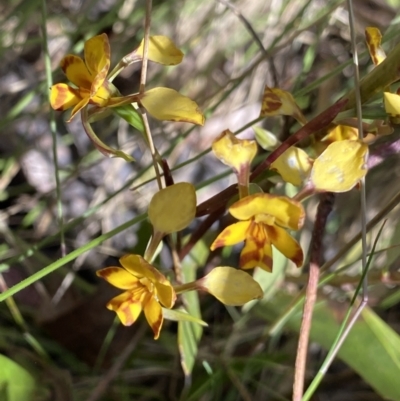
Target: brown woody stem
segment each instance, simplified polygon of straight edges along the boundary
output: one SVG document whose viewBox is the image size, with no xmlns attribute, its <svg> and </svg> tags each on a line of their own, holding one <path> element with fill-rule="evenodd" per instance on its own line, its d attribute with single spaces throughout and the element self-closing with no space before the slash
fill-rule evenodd
<svg viewBox="0 0 400 401">
<path fill-rule="evenodd" d="M 333 207 L 334 197 L 334 193 L 325 193 L 320 196 L 320 202 L 318 208 L 311 241 L 310 250 L 310 264 L 309 277 L 306 292 L 305 301 L 298 345 L 295 366 L 295 374 L 293 388 L 293 401 L 301 401 L 303 394 L 308 348 L 309 338 L 311 329 L 313 310 L 316 302 L 322 251 L 322 240 L 328 216 Z"/>
</svg>

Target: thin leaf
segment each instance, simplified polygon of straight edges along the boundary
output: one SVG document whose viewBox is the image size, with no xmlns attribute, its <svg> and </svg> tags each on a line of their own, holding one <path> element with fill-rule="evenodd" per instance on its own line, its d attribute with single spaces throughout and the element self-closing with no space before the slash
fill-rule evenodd
<svg viewBox="0 0 400 401">
<path fill-rule="evenodd" d="M 190 377 L 197 356 L 198 348 L 198 344 L 201 338 L 203 330 L 201 325 L 185 321 L 180 321 L 178 324 L 178 344 L 181 361 L 181 366 L 186 377 Z M 192 250 L 190 254 L 185 257 L 182 262 L 182 273 L 184 278 L 184 282 L 190 282 L 196 280 L 196 272 L 197 268 L 205 264 L 209 252 L 208 248 L 203 241 L 199 241 Z M 182 299 L 189 314 L 201 320 L 201 315 L 199 299 L 197 291 L 191 291 L 182 294 Z"/>
<path fill-rule="evenodd" d="M 198 324 L 202 326 L 207 327 L 208 325 L 207 323 L 197 317 L 191 315 L 187 313 L 188 312 L 184 309 L 172 309 L 162 308 L 164 318 L 173 321 L 181 322 L 182 321 L 190 322 Z"/>
</svg>

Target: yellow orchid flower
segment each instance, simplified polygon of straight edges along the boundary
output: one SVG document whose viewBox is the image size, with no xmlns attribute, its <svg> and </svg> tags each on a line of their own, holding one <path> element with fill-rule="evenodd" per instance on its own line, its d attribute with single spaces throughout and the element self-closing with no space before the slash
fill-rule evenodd
<svg viewBox="0 0 400 401">
<path fill-rule="evenodd" d="M 229 209 L 230 214 L 240 221 L 227 227 L 220 233 L 211 246 L 211 250 L 224 246 L 233 245 L 245 240 L 246 242 L 240 256 L 240 268 L 245 269 L 250 269 L 257 266 L 271 273 L 273 265 L 272 245 L 299 267 L 303 264 L 303 252 L 297 241 L 286 232 L 285 228 L 296 230 L 300 229 L 303 224 L 305 213 L 302 205 L 298 202 L 283 196 L 279 196 L 265 193 L 258 193 L 246 197 L 233 204 Z"/>
<path fill-rule="evenodd" d="M 50 104 L 54 110 L 66 110 L 73 107 L 69 121 L 80 111 L 82 111 L 82 123 L 87 134 L 97 149 L 106 156 L 113 157 L 121 157 L 130 162 L 135 160 L 120 150 L 114 149 L 103 143 L 97 136 L 91 127 L 90 121 L 96 121 L 110 114 L 106 109 L 112 107 L 117 114 L 144 134 L 144 129 L 141 117 L 132 103 L 140 104 L 151 115 L 160 120 L 187 122 L 203 125 L 205 119 L 197 104 L 189 98 L 170 88 L 153 88 L 142 93 L 138 93 L 122 96 L 116 87 L 112 84 L 112 80 L 126 67 L 135 62 L 140 62 L 143 58 L 143 43 L 133 52 L 121 60 L 110 73 L 110 44 L 106 34 L 101 34 L 86 41 L 84 47 L 84 59 L 70 54 L 63 58 L 60 64 L 61 68 L 73 86 L 61 83 L 52 86 L 50 96 Z M 178 64 L 182 59 L 184 53 L 177 49 L 171 40 L 163 36 L 149 37 L 149 43 L 148 60 L 167 65 Z M 89 105 L 94 107 L 88 111 Z"/>
<path fill-rule="evenodd" d="M 107 308 L 116 312 L 122 324 L 126 326 L 132 325 L 137 319 L 143 309 L 146 318 L 154 333 L 154 339 L 158 339 L 163 322 L 163 314 L 161 305 L 169 309 L 173 307 L 176 299 L 175 291 L 169 281 L 156 268 L 151 265 L 139 255 L 126 255 L 119 259 L 123 268 L 117 267 L 108 267 L 95 272 L 98 276 L 103 278 L 112 285 L 126 291 L 112 299 L 107 303 Z"/>
<path fill-rule="evenodd" d="M 95 105 L 99 107 L 107 107 L 116 106 L 127 103 L 127 99 L 119 95 L 118 91 L 113 84 L 106 79 L 110 68 L 110 45 L 106 34 L 102 34 L 92 38 L 85 42 L 84 49 L 84 60 L 76 55 L 69 54 L 63 58 L 60 64 L 61 68 L 69 80 L 76 88 L 63 83 L 55 84 L 51 89 L 50 102 L 54 110 L 66 110 L 73 107 L 69 121 L 83 108 L 89 104 Z M 134 102 L 131 98 L 130 103 Z"/>
<path fill-rule="evenodd" d="M 232 168 L 236 175 L 238 180 L 239 194 L 241 198 L 248 195 L 250 169 L 252 161 L 256 155 L 258 150 L 256 141 L 236 138 L 230 130 L 224 130 L 219 137 L 214 140 L 212 147 L 213 152 L 220 161 Z"/>
<path fill-rule="evenodd" d="M 54 110 L 66 110 L 73 107 L 69 121 L 81 110 L 89 104 L 99 107 L 115 107 L 131 103 L 139 103 L 154 117 L 161 120 L 189 122 L 200 125 L 204 125 L 204 117 L 195 102 L 172 89 L 159 87 L 145 91 L 142 95 L 138 93 L 122 97 L 117 89 L 108 78 L 115 77 L 116 73 L 113 69 L 109 75 L 110 63 L 110 45 L 106 34 L 101 34 L 86 41 L 84 47 L 84 60 L 77 56 L 69 54 L 61 60 L 60 66 L 67 77 L 75 87 L 62 83 L 53 85 L 51 89 L 50 102 Z M 149 60 L 166 64 L 178 64 L 183 57 L 168 38 L 158 36 L 150 38 Z M 141 60 L 140 51 L 142 44 L 136 52 L 136 62 Z M 161 49 L 156 46 L 164 45 L 166 49 Z M 122 70 L 118 66 L 117 71 Z"/>
</svg>

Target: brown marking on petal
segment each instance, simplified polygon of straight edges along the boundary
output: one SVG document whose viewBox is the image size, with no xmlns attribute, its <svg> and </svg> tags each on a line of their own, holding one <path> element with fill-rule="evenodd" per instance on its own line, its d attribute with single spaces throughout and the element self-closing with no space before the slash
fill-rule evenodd
<svg viewBox="0 0 400 401">
<path fill-rule="evenodd" d="M 244 265 L 248 263 L 252 260 L 256 260 L 257 261 L 261 259 L 262 258 L 263 250 L 263 246 L 260 247 L 259 244 L 253 242 L 254 245 L 256 245 L 256 249 L 249 249 L 245 247 L 243 249 L 240 255 L 240 266 Z"/>
<path fill-rule="evenodd" d="M 372 36 L 370 35 L 368 30 L 366 28 L 365 32 L 366 40 L 369 44 L 370 43 L 372 42 Z"/>
<path fill-rule="evenodd" d="M 63 87 L 57 86 L 55 90 L 56 90 L 57 95 L 52 104 L 53 109 L 58 111 L 63 110 L 64 104 L 68 96 L 68 89 L 67 87 Z"/>
<path fill-rule="evenodd" d="M 276 94 L 269 92 L 265 94 L 264 93 L 263 99 L 262 106 L 262 112 L 272 112 L 280 109 L 278 108 L 281 108 L 282 104 L 282 103 L 280 99 Z"/>
<path fill-rule="evenodd" d="M 231 231 L 228 226 L 217 238 L 210 247 L 210 248 L 212 251 L 220 247 L 224 247 L 226 243 L 226 238 L 230 236 L 232 231 Z"/>
<path fill-rule="evenodd" d="M 245 253 L 243 251 L 240 255 L 240 259 L 239 264 L 241 268 L 248 269 L 255 267 L 256 267 L 261 259 L 260 250 L 256 250 L 254 251 L 249 251 Z"/>
<path fill-rule="evenodd" d="M 210 247 L 211 251 L 213 251 L 218 248 L 220 247 L 224 247 L 225 245 L 225 240 L 221 239 L 223 238 L 218 238 Z"/>
<path fill-rule="evenodd" d="M 273 266 L 273 259 L 268 255 L 266 255 L 264 254 L 261 260 L 262 264 L 265 266 L 267 271 L 272 272 Z"/>
<path fill-rule="evenodd" d="M 298 252 L 293 256 L 290 259 L 295 263 L 297 267 L 301 267 L 303 264 L 304 259 L 303 252 L 301 248 L 299 248 Z"/>
<path fill-rule="evenodd" d="M 117 267 L 109 267 L 96 271 L 96 275 L 100 277 L 105 278 L 105 279 L 114 273 L 115 273 L 119 270 L 123 270 L 121 268 Z"/>
<path fill-rule="evenodd" d="M 273 226 L 269 227 L 267 225 L 267 234 L 269 238 L 271 243 L 273 243 L 277 240 L 278 236 L 278 232 Z"/>
<path fill-rule="evenodd" d="M 108 97 L 112 96 L 111 95 L 110 91 L 108 91 L 108 86 L 105 82 L 105 79 L 107 75 L 108 71 L 108 66 L 107 68 L 103 68 L 94 78 L 91 84 L 90 96 L 91 98 L 97 95 L 97 93 L 104 84 L 104 87 L 108 93 Z"/>
<path fill-rule="evenodd" d="M 257 248 L 263 249 L 264 245 L 267 240 L 267 232 L 264 224 L 262 223 L 258 223 L 253 220 L 252 221 L 247 231 L 247 235 L 246 236 L 247 238 L 251 237 L 252 241 L 256 244 Z"/>
<path fill-rule="evenodd" d="M 163 316 L 161 312 L 158 320 L 151 325 L 151 327 L 153 331 L 154 335 L 154 339 L 158 339 L 159 337 L 159 336 L 163 322 Z"/>
<path fill-rule="evenodd" d="M 73 59 L 74 61 L 75 56 L 71 55 L 67 55 L 62 59 L 60 63 L 60 68 L 64 71 L 62 72 L 66 73 L 66 71 L 71 64 L 73 64 Z"/>
<path fill-rule="evenodd" d="M 374 65 L 377 65 L 379 62 L 378 58 L 376 56 L 377 52 L 377 48 L 373 42 L 374 42 L 372 37 L 369 33 L 367 29 L 366 28 L 365 32 L 367 44 L 369 49 L 370 55 L 373 61 Z"/>
<path fill-rule="evenodd" d="M 370 44 L 371 58 L 372 56 L 373 62 L 375 65 L 379 64 L 379 60 L 377 56 L 376 55 L 378 50 L 376 46 L 372 44 Z"/>
<path fill-rule="evenodd" d="M 256 251 L 252 251 L 240 254 L 240 267 L 243 269 L 250 269 L 256 267 L 260 267 L 267 271 L 272 272 L 273 263 L 273 259 L 268 255 L 264 254 L 264 253 L 260 248 Z"/>
</svg>

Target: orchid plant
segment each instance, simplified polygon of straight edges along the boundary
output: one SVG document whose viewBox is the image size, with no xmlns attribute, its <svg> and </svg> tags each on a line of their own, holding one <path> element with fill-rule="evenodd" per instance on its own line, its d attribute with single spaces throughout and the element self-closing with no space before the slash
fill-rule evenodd
<svg viewBox="0 0 400 401">
<path fill-rule="evenodd" d="M 333 121 L 348 101 L 340 101 L 321 116 L 309 122 L 291 93 L 281 88 L 265 87 L 259 117 L 292 116 L 302 128 L 281 144 L 277 139 L 271 147 L 262 129 L 256 128 L 255 140 L 237 137 L 227 128 L 210 145 L 216 158 L 231 168 L 237 179 L 237 185 L 197 206 L 196 187 L 190 182 L 175 183 L 167 161 L 162 159 L 152 144 L 151 133 L 146 122 L 147 114 L 157 119 L 203 125 L 205 118 L 196 102 L 172 89 L 163 87 L 148 89 L 139 84 L 136 93 L 122 95 L 112 81 L 129 65 L 147 60 L 164 65 L 177 65 L 183 60 L 183 54 L 170 39 L 164 36 L 150 36 L 112 68 L 110 43 L 105 33 L 86 40 L 84 47 L 84 58 L 69 54 L 62 59 L 60 66 L 70 83 L 56 83 L 50 90 L 50 104 L 53 109 L 61 111 L 72 109 L 68 123 L 80 113 L 83 127 L 96 148 L 107 157 L 121 157 L 128 162 L 134 161 L 131 155 L 107 145 L 98 138 L 91 126 L 92 121 L 98 121 L 112 113 L 126 120 L 145 135 L 152 155 L 158 181 L 159 190 L 153 195 L 148 207 L 148 217 L 153 229 L 145 254 L 127 254 L 119 259 L 120 266 L 108 266 L 97 271 L 97 275 L 123 292 L 109 301 L 105 307 L 115 312 L 123 325 L 130 326 L 137 321 L 142 311 L 154 335 L 154 339 L 158 339 L 165 319 L 207 324 L 200 319 L 183 312 L 181 296 L 190 291 L 207 292 L 226 305 L 239 306 L 262 297 L 264 292 L 252 273 L 259 268 L 267 272 L 273 272 L 274 248 L 300 269 L 306 257 L 294 232 L 301 230 L 307 215 L 302 203 L 306 198 L 320 193 L 349 191 L 358 186 L 368 171 L 369 140 L 349 120 Z M 219 230 L 207 244 L 214 254 L 221 248 L 244 243 L 234 266 L 207 266 L 207 274 L 191 281 L 183 281 L 179 263 L 205 233 L 196 228 L 196 218 L 209 214 L 208 227 L 220 219 Z M 367 132 L 389 133 L 390 122 L 400 115 L 399 96 L 385 88 L 383 96 L 389 123 L 372 123 L 366 127 Z M 375 66 L 381 64 L 386 57 L 380 46 L 380 32 L 375 28 L 368 28 L 366 33 L 369 50 Z M 169 270 L 157 256 L 164 239 L 170 244 L 174 262 L 173 268 Z M 296 186 L 295 194 L 290 197 L 279 192 L 276 184 L 279 180 Z M 267 179 L 254 190 L 250 188 L 262 173 L 266 173 Z M 270 153 L 257 156 L 261 147 Z M 303 145 L 300 140 L 309 138 L 308 145 Z M 162 167 L 164 182 L 157 170 Z M 226 210 L 229 214 L 222 220 Z"/>
</svg>

